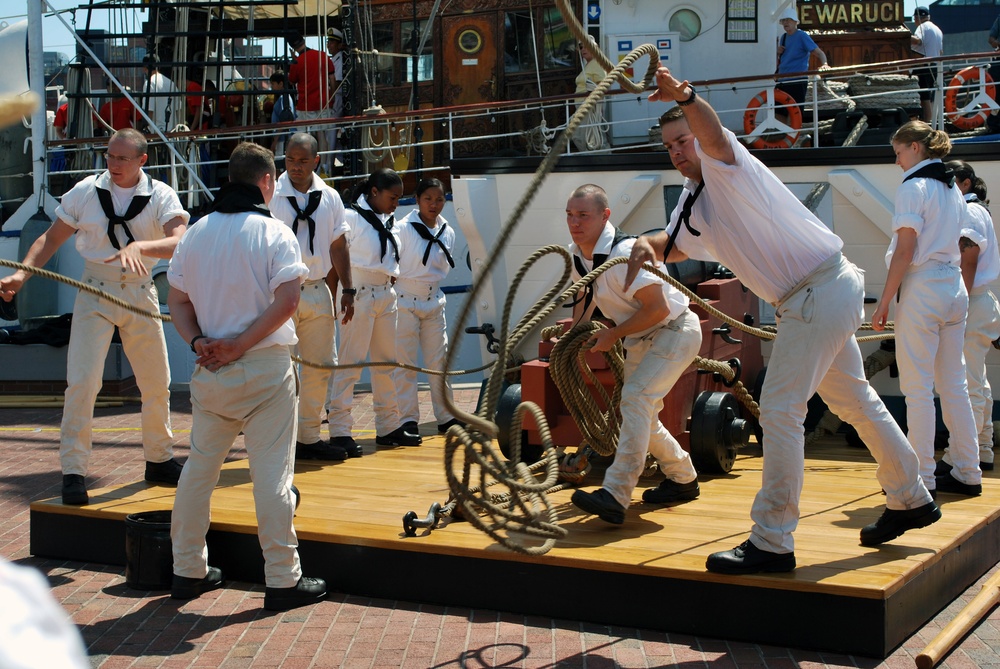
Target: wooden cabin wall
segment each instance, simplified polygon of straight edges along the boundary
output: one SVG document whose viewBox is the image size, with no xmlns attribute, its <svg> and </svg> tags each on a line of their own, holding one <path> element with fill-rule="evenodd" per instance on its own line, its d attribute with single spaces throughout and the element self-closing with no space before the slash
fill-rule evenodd
<svg viewBox="0 0 1000 669">
<path fill-rule="evenodd" d="M 423 109 L 505 100 L 515 100 L 571 93 L 580 68 L 575 42 L 565 25 L 549 33 L 553 38 L 546 44 L 543 16 L 549 16 L 557 25 L 555 0 L 496 0 L 485 7 L 481 0 L 452 0 L 435 18 L 430 48 L 433 58 L 433 78 L 417 83 L 418 106 Z M 445 164 L 453 156 L 525 153 L 527 144 L 516 134 L 540 124 L 542 114 L 529 112 L 506 118 L 484 116 L 464 123 L 457 131 L 468 136 L 511 133 L 512 137 L 500 140 L 483 140 L 423 150 L 423 164 Z M 411 66 L 411 60 L 382 58 L 374 91 L 369 90 L 363 73 L 356 73 L 358 107 L 361 111 L 373 101 L 388 112 L 403 111 L 408 108 L 413 88 L 406 73 Z M 385 44 L 378 50 L 408 53 L 412 50 L 408 33 L 414 17 L 413 0 L 371 0 L 373 27 Z M 512 22 L 526 27 L 529 14 L 534 22 L 533 44 L 519 43 L 521 61 L 525 63 L 530 49 L 541 56 L 558 52 L 560 57 L 545 63 L 538 74 L 533 67 L 511 66 Z M 415 5 L 418 22 L 426 20 L 434 4 L 433 0 L 418 0 Z M 433 139 L 437 124 L 424 124 L 424 141 Z M 566 118 L 545 118 L 550 127 L 564 123 Z M 580 16 L 582 0 L 573 0 L 574 11 Z M 530 32 L 523 29 L 516 35 L 522 39 Z M 355 15 L 357 22 L 363 20 L 360 8 Z"/>
</svg>

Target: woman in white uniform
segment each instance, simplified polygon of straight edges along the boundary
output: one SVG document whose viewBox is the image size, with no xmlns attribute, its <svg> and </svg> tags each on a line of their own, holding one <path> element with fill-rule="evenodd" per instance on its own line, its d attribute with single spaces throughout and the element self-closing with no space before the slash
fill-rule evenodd
<svg viewBox="0 0 1000 669">
<path fill-rule="evenodd" d="M 448 350 L 448 342 L 445 312 L 446 298 L 439 286 L 454 266 L 453 251 L 455 232 L 440 214 L 445 204 L 444 185 L 439 179 L 421 180 L 416 187 L 417 208 L 398 223 L 401 247 L 400 262 L 400 276 L 395 285 L 397 296 L 397 354 L 400 362 L 417 367 L 419 350 L 422 355 L 424 368 L 442 371 Z M 400 369 L 396 378 L 399 405 L 404 427 L 408 433 L 417 434 L 420 416 L 417 389 L 417 372 Z M 447 409 L 445 397 L 452 398 L 452 388 L 446 377 L 430 377 L 432 405 L 439 433 L 445 433 L 452 425 L 461 424 Z"/>
<path fill-rule="evenodd" d="M 957 186 L 964 195 L 970 216 L 962 230 L 960 244 L 962 277 L 970 296 L 963 351 L 966 361 L 968 389 L 977 429 L 981 470 L 992 470 L 994 466 L 992 409 L 993 403 L 990 384 L 986 375 L 986 357 L 994 341 L 1000 337 L 1000 306 L 988 286 L 1000 276 L 1000 255 L 992 219 L 989 210 L 985 183 L 976 175 L 972 166 L 960 159 L 945 163 L 955 176 Z M 944 475 L 952 469 L 950 449 L 946 449 L 935 470 L 936 475 Z"/>
<path fill-rule="evenodd" d="M 952 174 L 940 160 L 952 149 L 947 134 L 921 121 L 910 121 L 897 130 L 891 140 L 897 163 L 904 171 L 904 181 L 896 191 L 893 236 L 886 254 L 888 273 L 882 296 L 872 318 L 874 329 L 881 330 L 887 325 L 889 306 L 896 301 L 895 327 L 901 391 L 905 394 L 909 442 L 919 458 L 920 474 L 928 490 L 978 496 L 982 490 L 975 422 L 969 397 L 963 348 L 969 297 L 960 272 L 959 239 L 968 217 L 967 206 Z M 934 438 L 936 421 L 933 390 L 939 393 L 943 419 L 950 432 L 949 443 L 953 469 L 943 476 L 935 477 Z"/>
<path fill-rule="evenodd" d="M 402 194 L 402 181 L 395 171 L 385 168 L 374 171 L 356 190 L 345 215 L 349 230 L 347 235 L 350 252 L 351 272 L 354 289 L 337 288 L 340 293 L 353 290 L 356 295 L 353 319 L 341 325 L 338 358 L 341 365 L 361 363 L 369 356 L 372 362 L 397 360 L 396 342 L 397 326 L 397 297 L 393 285 L 399 275 L 399 234 L 393 213 Z M 422 438 L 403 429 L 400 416 L 393 369 L 377 366 L 370 368 L 377 445 L 419 445 Z M 351 414 L 354 386 L 361 376 L 360 367 L 333 371 L 328 394 L 328 411 L 330 446 L 344 448 L 349 453 L 358 447 L 352 435 L 353 419 Z"/>
</svg>

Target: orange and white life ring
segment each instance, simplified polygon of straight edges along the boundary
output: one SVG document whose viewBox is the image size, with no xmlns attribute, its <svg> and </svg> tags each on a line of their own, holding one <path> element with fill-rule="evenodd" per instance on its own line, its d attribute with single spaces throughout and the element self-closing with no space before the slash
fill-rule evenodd
<svg viewBox="0 0 1000 669">
<path fill-rule="evenodd" d="M 944 108 L 949 122 L 958 128 L 964 130 L 974 129 L 982 125 L 986 120 L 990 110 L 986 105 L 982 105 L 975 110 L 964 115 L 959 113 L 958 98 L 959 92 L 968 85 L 975 84 L 977 92 L 981 68 L 970 66 L 958 72 L 952 79 L 946 88 L 944 100 Z M 985 91 L 991 98 L 996 99 L 996 93 L 992 78 L 985 72 Z"/>
<path fill-rule="evenodd" d="M 776 140 L 774 135 L 763 135 L 758 137 L 752 142 L 751 147 L 759 149 L 772 148 L 791 148 L 798 137 L 798 131 L 802 126 L 802 114 L 801 109 L 789 94 L 777 88 L 774 91 L 775 107 L 781 106 L 788 117 L 787 124 L 796 132 L 782 135 Z M 756 121 L 758 109 L 767 103 L 768 90 L 763 90 L 751 99 L 744 115 L 744 134 L 748 135 L 754 131 L 758 125 Z"/>
</svg>

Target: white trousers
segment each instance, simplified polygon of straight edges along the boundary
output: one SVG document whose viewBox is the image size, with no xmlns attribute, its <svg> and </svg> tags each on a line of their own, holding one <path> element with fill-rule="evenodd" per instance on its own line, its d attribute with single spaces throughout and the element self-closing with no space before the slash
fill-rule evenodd
<svg viewBox="0 0 1000 669">
<path fill-rule="evenodd" d="M 300 300 L 293 319 L 298 339 L 296 350 L 298 357 L 310 362 L 336 364 L 335 337 L 336 321 L 331 294 L 324 279 L 305 282 L 301 288 Z M 305 444 L 312 444 L 321 440 L 321 424 L 324 417 L 327 390 L 332 370 L 300 365 L 299 374 L 300 384 L 298 410 L 298 440 Z"/>
<path fill-rule="evenodd" d="M 339 364 L 360 363 L 370 357 L 371 362 L 397 360 L 396 341 L 396 320 L 397 314 L 396 293 L 390 284 L 380 286 L 358 285 L 353 319 L 340 327 Z M 361 368 L 337 370 L 331 375 L 328 399 L 330 437 L 351 436 L 353 427 L 352 409 L 354 386 L 361 376 Z M 401 426 L 393 368 L 385 367 L 370 367 L 376 434 L 383 437 Z"/>
<path fill-rule="evenodd" d="M 978 433 L 979 459 L 981 463 L 994 463 L 993 438 L 993 401 L 990 386 L 986 372 L 986 360 L 988 352 L 992 349 L 992 341 L 1000 337 L 1000 307 L 995 296 L 985 285 L 972 290 L 970 297 L 963 351 L 966 362 L 967 381 L 969 394 Z M 950 448 L 946 448 L 941 460 L 953 466 L 950 452 Z"/>
<path fill-rule="evenodd" d="M 963 351 L 969 299 L 957 265 L 931 262 L 910 269 L 902 282 L 896 312 L 896 342 L 900 387 L 906 398 L 908 438 L 920 461 L 920 473 L 929 490 L 935 487 L 934 441 L 936 425 L 934 390 L 939 394 L 943 420 L 949 431 L 949 443 L 953 477 L 965 484 L 980 484 L 978 436 L 969 395 Z"/>
<path fill-rule="evenodd" d="M 210 501 L 224 461 L 239 433 L 244 432 L 258 528 L 258 537 L 263 552 L 266 587 L 283 588 L 294 587 L 302 576 L 293 521 L 295 503 L 292 490 L 296 434 L 296 382 L 287 347 L 272 346 L 250 351 L 238 360 L 213 373 L 198 365 L 191 378 L 192 422 L 190 454 L 181 474 L 172 514 L 171 529 L 174 575 L 201 579 L 207 574 L 208 554 L 205 537 L 211 522 Z"/>
<path fill-rule="evenodd" d="M 418 367 L 418 350 L 422 355 L 424 368 L 442 371 L 448 350 L 448 339 L 445 313 L 446 299 L 442 291 L 428 299 L 422 299 L 397 289 L 397 353 L 399 362 Z M 402 421 L 420 422 L 417 383 L 417 372 L 398 368 L 396 375 L 399 409 Z M 451 384 L 446 377 L 433 376 L 429 378 L 433 413 L 438 424 L 446 423 L 454 418 L 445 406 L 445 397 L 453 400 Z"/>
<path fill-rule="evenodd" d="M 67 363 L 67 387 L 61 428 L 60 459 L 63 474 L 86 475 L 92 447 L 92 429 L 94 404 L 103 383 L 104 365 L 115 327 L 119 328 L 123 348 L 133 370 L 142 401 L 141 414 L 142 440 L 145 460 L 157 463 L 173 458 L 173 437 L 170 426 L 169 405 L 170 375 L 162 324 L 160 320 L 133 313 L 81 290 L 75 300 Z M 153 313 L 160 313 L 157 292 L 150 276 L 141 277 L 132 272 L 123 272 L 120 266 L 87 262 L 82 278 L 83 282 Z"/>
<path fill-rule="evenodd" d="M 622 421 L 619 440 L 612 465 L 606 470 L 603 486 L 625 509 L 630 505 L 632 493 L 644 469 L 647 453 L 652 454 L 665 477 L 679 483 L 689 483 L 697 478 L 697 473 L 688 454 L 657 418 L 665 396 L 692 362 L 700 349 L 702 336 L 698 317 L 688 309 L 682 315 L 642 338 L 628 337 L 624 342 L 627 351 L 620 407 Z"/>
<path fill-rule="evenodd" d="M 804 423 L 809 398 L 817 391 L 833 412 L 856 428 L 877 462 L 876 479 L 885 491 L 887 508 L 898 510 L 916 508 L 932 501 L 920 477 L 917 457 L 883 402 L 865 379 L 862 356 L 854 335 L 863 320 L 864 274 L 839 253 L 828 260 L 775 309 L 780 323 L 773 346 L 762 391 L 760 421 L 763 433 L 763 459 L 762 486 L 751 507 L 753 543 L 762 550 L 784 554 L 794 550 L 793 532 L 799 520 L 799 503 L 804 475 Z"/>
</svg>

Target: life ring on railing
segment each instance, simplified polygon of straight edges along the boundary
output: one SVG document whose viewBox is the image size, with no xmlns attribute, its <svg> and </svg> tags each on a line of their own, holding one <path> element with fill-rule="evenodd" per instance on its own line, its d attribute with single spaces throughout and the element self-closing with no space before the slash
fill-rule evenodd
<svg viewBox="0 0 1000 669">
<path fill-rule="evenodd" d="M 974 113 L 963 115 L 959 113 L 958 98 L 959 91 L 966 85 L 979 81 L 980 67 L 970 66 L 958 72 L 952 79 L 946 89 L 944 100 L 944 107 L 949 123 L 964 131 L 979 127 L 986 121 L 990 110 L 983 105 Z M 992 98 L 996 99 L 995 87 L 989 74 L 984 72 L 986 93 Z"/>
<path fill-rule="evenodd" d="M 788 114 L 788 124 L 796 132 L 783 135 L 778 139 L 767 139 L 775 135 L 759 136 L 752 142 L 751 147 L 759 149 L 774 148 L 791 148 L 798 137 L 798 131 L 802 126 L 802 111 L 795 101 L 788 93 L 776 88 L 774 90 L 775 106 L 784 106 Z M 744 134 L 748 135 L 752 133 L 758 125 L 756 121 L 757 110 L 767 102 L 768 90 L 762 90 L 755 96 L 750 101 L 744 115 Z"/>
</svg>

